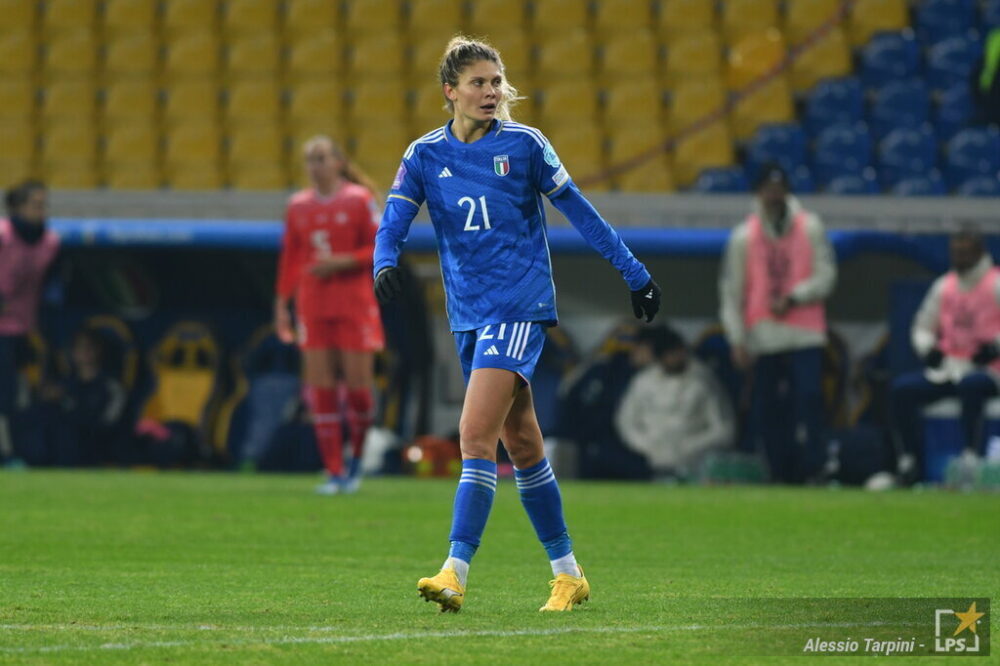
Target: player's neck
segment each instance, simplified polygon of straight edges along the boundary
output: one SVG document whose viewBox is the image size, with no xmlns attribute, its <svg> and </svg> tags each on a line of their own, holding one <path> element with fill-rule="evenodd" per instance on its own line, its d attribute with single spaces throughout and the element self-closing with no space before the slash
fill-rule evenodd
<svg viewBox="0 0 1000 666">
<path fill-rule="evenodd" d="M 484 121 L 473 120 L 464 116 L 456 116 L 451 127 L 452 135 L 458 140 L 464 143 L 472 143 L 484 137 L 488 132 L 492 124 L 492 119 Z"/>
<path fill-rule="evenodd" d="M 334 178 L 328 183 L 314 182 L 314 190 L 319 197 L 324 198 L 330 198 L 339 190 L 343 182 L 343 178 Z"/>
</svg>

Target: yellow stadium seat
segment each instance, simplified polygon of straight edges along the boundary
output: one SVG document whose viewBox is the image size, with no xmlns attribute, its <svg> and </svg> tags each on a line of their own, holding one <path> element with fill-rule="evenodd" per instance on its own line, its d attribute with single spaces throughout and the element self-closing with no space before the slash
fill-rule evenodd
<svg viewBox="0 0 1000 666">
<path fill-rule="evenodd" d="M 92 124 L 81 122 L 76 119 L 68 119 L 67 121 L 50 125 L 42 135 L 42 155 L 46 164 L 58 162 L 68 163 L 75 162 L 91 164 L 95 161 L 97 153 L 97 136 Z"/>
<path fill-rule="evenodd" d="M 683 187 L 693 184 L 700 172 L 705 168 L 729 166 L 735 162 L 731 136 L 726 123 L 720 121 L 680 140 L 675 147 L 672 172 L 677 184 Z"/>
<path fill-rule="evenodd" d="M 488 40 L 500 53 L 503 64 L 511 81 L 516 85 L 517 81 L 513 76 L 522 74 L 531 68 L 531 56 L 532 48 L 527 36 L 524 31 L 502 30 L 498 29 L 488 33 Z M 445 43 L 441 44 L 440 52 L 443 53 Z M 428 66 L 421 63 L 414 62 L 414 65 Z M 435 59 L 430 63 L 436 63 Z"/>
<path fill-rule="evenodd" d="M 230 131 L 227 138 L 228 149 L 227 151 L 229 164 L 269 162 L 280 164 L 284 157 L 284 136 L 275 125 L 262 125 L 258 126 L 247 126 Z"/>
<path fill-rule="evenodd" d="M 96 165 L 92 162 L 56 161 L 43 164 L 43 179 L 49 187 L 56 189 L 91 189 L 96 187 L 100 184 L 99 173 Z"/>
<path fill-rule="evenodd" d="M 623 81 L 608 88 L 606 92 L 605 105 L 605 117 L 611 124 L 647 124 L 651 122 L 659 122 L 663 115 L 663 99 L 661 91 L 655 80 L 642 80 L 638 81 Z"/>
<path fill-rule="evenodd" d="M 206 31 L 213 32 L 217 29 L 219 14 L 219 6 L 216 0 L 165 0 L 163 10 L 163 29 L 169 41 L 192 31 L 197 32 Z"/>
<path fill-rule="evenodd" d="M 851 43 L 855 46 L 860 46 L 866 43 L 876 32 L 900 30 L 908 26 L 910 22 L 909 11 L 907 0 L 857 0 L 853 5 L 849 22 Z"/>
<path fill-rule="evenodd" d="M 610 148 L 609 157 L 612 164 L 619 164 L 659 148 L 661 153 L 667 137 L 664 125 L 657 123 L 636 123 L 631 125 L 614 124 L 608 127 L 608 132 Z"/>
<path fill-rule="evenodd" d="M 562 162 L 573 177 L 581 178 L 590 176 L 601 172 L 604 168 L 603 134 L 595 124 L 582 124 L 578 126 L 560 125 L 552 128 L 545 133 Z"/>
<path fill-rule="evenodd" d="M 194 164 L 172 165 L 166 165 L 164 169 L 164 179 L 173 190 L 216 190 L 222 187 L 224 183 L 222 172 L 216 163 L 195 163 Z"/>
<path fill-rule="evenodd" d="M 186 321 L 174 324 L 157 344 L 150 356 L 150 366 L 157 384 L 143 411 L 144 417 L 162 422 L 173 421 L 182 422 L 202 432 L 207 431 L 207 416 L 215 389 L 221 356 L 218 344 L 208 327 L 200 322 Z"/>
<path fill-rule="evenodd" d="M 158 165 L 151 163 L 120 163 L 122 164 L 105 165 L 104 172 L 106 186 L 112 189 L 129 190 L 149 190 L 156 189 L 162 186 L 163 182 L 162 174 Z"/>
<path fill-rule="evenodd" d="M 348 33 L 354 35 L 396 34 L 400 31 L 402 23 L 402 8 L 399 0 L 381 0 L 377 2 L 372 2 L 364 0 L 348 0 L 346 4 L 345 26 Z"/>
<path fill-rule="evenodd" d="M 531 25 L 535 41 L 541 45 L 543 40 L 570 32 L 590 28 L 590 17 L 589 0 L 547 0 L 533 3 L 533 11 Z"/>
<path fill-rule="evenodd" d="M 664 156 L 651 159 L 615 177 L 613 182 L 619 191 L 645 193 L 663 193 L 675 191 L 675 185 L 669 159 Z"/>
<path fill-rule="evenodd" d="M 190 165 L 198 163 L 204 163 L 217 164 L 221 153 L 220 136 L 217 124 L 209 121 L 192 120 L 184 124 L 179 124 L 168 131 L 166 136 L 165 151 L 165 162 L 169 165 Z"/>
<path fill-rule="evenodd" d="M 103 26 L 105 38 L 122 38 L 127 36 L 144 35 L 152 36 L 155 30 L 158 4 L 157 0 L 106 0 L 103 13 Z"/>
<path fill-rule="evenodd" d="M 672 46 L 672 37 L 715 30 L 716 19 L 715 0 L 663 0 L 660 5 L 658 24 L 660 31 L 668 46 Z"/>
<path fill-rule="evenodd" d="M 136 35 L 127 35 L 106 44 L 104 68 L 106 73 L 114 77 L 123 75 L 130 76 L 151 76 L 157 69 L 159 56 L 157 43 L 146 33 Z"/>
<path fill-rule="evenodd" d="M 402 41 L 396 33 L 390 33 L 374 34 L 355 40 L 350 52 L 351 71 L 355 83 L 360 83 L 375 76 L 393 75 L 398 77 L 403 68 L 405 60 L 405 49 Z"/>
<path fill-rule="evenodd" d="M 838 17 L 842 4 L 841 0 L 795 0 L 786 4 L 784 25 L 785 33 L 790 45 L 796 45 L 819 27 L 828 22 L 834 21 Z"/>
<path fill-rule="evenodd" d="M 5 76 L 0 78 L 0 100 L 4 100 L 0 105 L 0 123 L 4 120 L 18 120 L 31 118 L 35 112 L 37 94 L 35 86 L 30 76 Z M 0 157 L 2 157 L 2 150 L 0 150 Z"/>
<path fill-rule="evenodd" d="M 156 118 L 159 101 L 159 90 L 150 79 L 128 79 L 111 83 L 105 90 L 103 108 L 103 116 L 106 123 L 112 123 L 123 120 L 139 120 L 146 119 L 151 121 Z"/>
<path fill-rule="evenodd" d="M 21 29 L 30 30 L 34 30 L 37 22 L 39 3 L 35 0 L 0 0 L 0 16 L 4 16 L 4 28 L 12 31 Z"/>
<path fill-rule="evenodd" d="M 97 92 L 92 80 L 88 79 L 55 80 L 43 90 L 42 99 L 42 115 L 46 122 L 56 119 L 68 119 L 77 118 L 83 121 L 93 121 L 96 114 Z"/>
<path fill-rule="evenodd" d="M 343 89 L 330 81 L 318 81 L 302 83 L 292 89 L 289 106 L 289 116 L 293 121 L 302 118 L 327 117 L 336 122 L 341 120 L 345 115 Z"/>
<path fill-rule="evenodd" d="M 37 45 L 34 32 L 26 28 L 0 33 L 0 73 L 4 76 L 10 75 L 27 74 L 33 72 L 36 66 L 36 59 Z"/>
<path fill-rule="evenodd" d="M 726 0 L 722 5 L 722 27 L 727 43 L 734 44 L 747 35 L 763 32 L 770 28 L 775 28 L 779 26 L 778 7 L 778 0 Z"/>
<path fill-rule="evenodd" d="M 257 162 L 253 163 L 231 165 L 229 169 L 229 179 L 231 187 L 241 190 L 272 190 L 285 189 L 289 184 L 290 180 L 282 163 L 276 162 Z"/>
<path fill-rule="evenodd" d="M 169 125 L 176 122 L 197 119 L 213 121 L 216 117 L 219 107 L 219 88 L 213 81 L 197 79 L 176 82 L 167 89 L 164 110 L 164 116 Z"/>
<path fill-rule="evenodd" d="M 463 0 L 422 0 L 418 2 L 411 2 L 409 10 L 407 25 L 407 31 L 412 34 L 423 35 L 429 32 L 440 32 L 439 26 L 449 24 L 459 28 L 462 21 L 463 9 Z"/>
<path fill-rule="evenodd" d="M 583 30 L 567 30 L 563 35 L 554 35 L 539 45 L 539 54 L 536 73 L 543 80 L 556 76 L 563 77 L 575 77 L 591 75 L 593 68 L 593 51 L 592 44 L 589 34 Z"/>
<path fill-rule="evenodd" d="M 689 131 L 693 124 L 710 117 L 725 118 L 725 107 L 727 100 L 727 95 L 725 87 L 719 79 L 708 78 L 704 80 L 693 80 L 685 82 L 679 85 L 672 91 L 669 124 L 671 135 L 677 137 L 683 132 Z"/>
<path fill-rule="evenodd" d="M 794 121 L 795 115 L 791 92 L 788 84 L 784 77 L 778 77 L 742 99 L 735 101 L 731 114 L 731 124 L 734 137 L 740 141 L 749 139 L 760 126 L 767 123 L 780 123 Z"/>
<path fill-rule="evenodd" d="M 272 77 L 278 72 L 280 65 L 280 47 L 276 36 L 272 33 L 261 33 L 237 38 L 230 42 L 227 49 L 227 73 L 230 78 L 245 78 Z"/>
<path fill-rule="evenodd" d="M 797 58 L 792 61 L 791 76 L 793 90 L 798 93 L 807 91 L 824 78 L 845 76 L 852 72 L 851 50 L 846 37 L 840 28 L 833 28 L 819 39 L 800 52 Z"/>
<path fill-rule="evenodd" d="M 476 36 L 491 36 L 494 31 L 523 31 L 527 23 L 526 3 L 518 0 L 478 0 L 470 4 L 469 29 Z"/>
<path fill-rule="evenodd" d="M 597 34 L 607 36 L 614 34 L 629 33 L 642 30 L 648 30 L 653 24 L 650 0 L 597 0 L 594 21 L 594 29 Z"/>
<path fill-rule="evenodd" d="M 127 165 L 154 164 L 158 161 L 160 137 L 155 122 L 139 122 L 116 123 L 107 130 L 104 143 L 104 165 Z"/>
<path fill-rule="evenodd" d="M 343 64 L 346 57 L 345 44 L 333 30 L 326 31 L 306 36 L 290 44 L 288 59 L 288 73 L 292 82 L 310 79 L 329 79 L 338 75 L 344 68 Z"/>
<path fill-rule="evenodd" d="M 718 34 L 713 31 L 679 34 L 668 43 L 664 81 L 670 87 L 689 80 L 700 80 L 717 76 L 722 72 L 722 45 Z"/>
<path fill-rule="evenodd" d="M 220 45 L 215 33 L 207 30 L 199 30 L 179 35 L 167 43 L 167 52 L 165 64 L 165 74 L 171 81 L 183 78 L 212 78 L 218 73 L 219 67 Z"/>
<path fill-rule="evenodd" d="M 90 30 L 95 26 L 97 12 L 97 0 L 47 0 L 44 4 L 43 21 L 44 30 L 50 35 L 61 31 Z"/>
<path fill-rule="evenodd" d="M 649 28 L 637 28 L 626 34 L 620 34 L 606 41 L 601 49 L 601 66 L 600 71 L 601 81 L 606 85 L 630 79 L 644 79 L 653 80 L 660 68 L 658 44 Z"/>
<path fill-rule="evenodd" d="M 277 0 L 231 0 L 225 4 L 225 8 L 222 19 L 223 29 L 228 37 L 246 34 L 255 34 L 266 33 L 275 34 L 277 30 L 280 4 Z"/>
<path fill-rule="evenodd" d="M 49 39 L 45 53 L 45 72 L 47 76 L 95 76 L 97 71 L 97 56 L 99 47 L 93 32 L 89 30 L 78 30 L 58 34 Z"/>
<path fill-rule="evenodd" d="M 759 33 L 748 34 L 733 45 L 728 54 L 727 83 L 731 90 L 739 90 L 765 76 L 782 62 L 786 56 L 786 45 L 779 30 L 772 28 Z"/>
<path fill-rule="evenodd" d="M 583 81 L 575 82 L 557 82 L 545 88 L 543 92 L 539 112 L 539 122 L 546 126 L 553 126 L 562 122 L 587 124 L 595 121 L 599 112 L 599 97 L 597 89 L 591 83 Z"/>
<path fill-rule="evenodd" d="M 9 119 L 0 123 L 0 145 L 4 146 L 0 154 L 0 158 L 12 160 L 18 160 L 26 163 L 31 161 L 34 157 L 36 148 L 36 140 L 34 126 L 30 117 L 21 120 Z"/>
<path fill-rule="evenodd" d="M 9 158 L 5 158 L 0 153 L 0 182 L 7 183 L 14 183 L 22 181 L 30 177 L 38 177 L 38 173 L 34 164 L 30 161 Z M 4 131 L 0 127 L 0 135 Z"/>
<path fill-rule="evenodd" d="M 361 167 L 366 172 L 384 189 L 390 184 L 404 152 L 409 144 L 415 138 L 399 125 L 389 127 L 363 128 L 355 135 L 353 149 L 349 152 Z"/>
<path fill-rule="evenodd" d="M 403 117 L 409 113 L 407 98 L 407 89 L 399 82 L 378 80 L 373 82 L 367 82 L 363 81 L 353 89 L 349 109 L 349 116 L 354 123 L 358 125 L 368 122 L 382 123 L 387 122 L 403 122 Z"/>
<path fill-rule="evenodd" d="M 340 18 L 340 3 L 327 0 L 286 0 L 286 10 L 284 20 L 284 26 L 286 41 L 293 46 L 299 38 L 334 30 L 338 27 Z"/>
<path fill-rule="evenodd" d="M 226 118 L 230 124 L 241 124 L 256 123 L 275 124 L 281 113 L 283 104 L 282 91 L 274 80 L 268 79 L 261 79 L 238 82 L 231 85 L 227 88 Z"/>
</svg>

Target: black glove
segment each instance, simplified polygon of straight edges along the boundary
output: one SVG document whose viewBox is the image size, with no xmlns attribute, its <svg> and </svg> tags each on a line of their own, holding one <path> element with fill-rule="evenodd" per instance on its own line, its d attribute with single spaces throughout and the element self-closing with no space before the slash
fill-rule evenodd
<svg viewBox="0 0 1000 666">
<path fill-rule="evenodd" d="M 976 352 L 972 357 L 972 362 L 979 366 L 984 366 L 988 365 L 1000 356 L 1000 350 L 996 342 L 988 342 L 980 345 Z"/>
<path fill-rule="evenodd" d="M 374 286 L 374 290 L 377 298 L 380 304 L 385 305 L 393 301 L 400 295 L 402 290 L 401 277 L 401 270 L 397 267 L 388 267 L 380 270 L 375 279 Z"/>
<path fill-rule="evenodd" d="M 941 364 L 944 358 L 944 354 L 939 348 L 935 347 L 923 357 L 923 362 L 926 367 L 931 368 L 938 368 Z"/>
<path fill-rule="evenodd" d="M 661 290 L 652 278 L 641 290 L 631 291 L 631 301 L 634 313 L 637 318 L 642 319 L 644 316 L 647 323 L 651 322 L 659 309 L 661 300 Z"/>
</svg>

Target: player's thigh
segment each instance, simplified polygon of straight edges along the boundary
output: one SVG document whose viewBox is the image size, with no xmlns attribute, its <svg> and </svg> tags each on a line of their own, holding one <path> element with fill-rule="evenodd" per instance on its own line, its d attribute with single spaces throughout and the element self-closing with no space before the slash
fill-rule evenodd
<svg viewBox="0 0 1000 666">
<path fill-rule="evenodd" d="M 370 351 L 361 351 L 346 349 L 340 351 L 344 380 L 348 388 L 371 388 L 374 383 L 374 353 Z"/>
<path fill-rule="evenodd" d="M 340 358 L 340 351 L 333 348 L 302 348 L 303 365 L 302 374 L 304 382 L 311 386 L 331 388 L 336 385 Z"/>
<path fill-rule="evenodd" d="M 474 458 L 495 459 L 496 447 L 504 423 L 511 409 L 521 378 L 509 370 L 494 368 L 480 368 L 472 371 L 467 388 L 460 421 L 460 436 L 463 458 Z"/>
<path fill-rule="evenodd" d="M 511 460 L 517 469 L 524 469 L 536 464 L 541 460 L 544 454 L 543 447 L 543 438 L 533 404 L 533 397 L 530 385 L 523 385 L 517 393 L 502 428 L 501 438 Z"/>
</svg>

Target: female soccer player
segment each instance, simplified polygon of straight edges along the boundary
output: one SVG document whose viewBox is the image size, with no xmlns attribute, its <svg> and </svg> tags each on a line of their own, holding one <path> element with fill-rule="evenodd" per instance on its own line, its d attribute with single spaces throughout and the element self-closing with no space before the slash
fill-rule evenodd
<svg viewBox="0 0 1000 666">
<path fill-rule="evenodd" d="M 512 461 L 522 502 L 549 557 L 555 578 L 545 611 L 568 611 L 589 597 L 590 587 L 576 561 L 563 517 L 560 490 L 543 452 L 542 437 L 533 407 L 530 380 L 545 339 L 544 327 L 557 323 L 556 304 L 541 196 L 546 195 L 598 252 L 619 270 L 629 285 L 634 313 L 650 322 L 659 308 L 660 290 L 645 268 L 576 188 L 553 148 L 539 130 L 510 121 L 509 107 L 516 99 L 516 91 L 506 80 L 499 52 L 484 43 L 458 36 L 449 42 L 439 67 L 440 83 L 453 120 L 413 142 L 403 155 L 377 234 L 374 267 L 376 293 L 382 302 L 390 301 L 401 292 L 397 262 L 411 222 L 425 201 L 436 232 L 449 318 L 468 386 L 459 427 L 464 466 L 455 497 L 449 554 L 438 575 L 418 581 L 419 594 L 445 611 L 457 612 L 463 604 L 469 564 L 479 545 L 493 501 L 497 480 L 496 447 L 500 438 Z"/>
<path fill-rule="evenodd" d="M 374 188 L 367 177 L 347 158 L 329 137 L 315 136 L 304 143 L 305 164 L 312 186 L 291 196 L 287 209 L 274 309 L 274 325 L 279 338 L 286 343 L 299 342 L 303 355 L 304 395 L 312 416 L 317 443 L 327 474 L 327 481 L 316 488 L 319 494 L 355 493 L 360 483 L 362 449 L 366 433 L 372 422 L 374 353 L 383 348 L 384 338 L 370 270 L 378 214 Z M 345 415 L 352 453 L 349 471 L 345 477 L 342 450 Z M 293 330 L 288 305 L 294 298 L 299 334 Z"/>
</svg>

